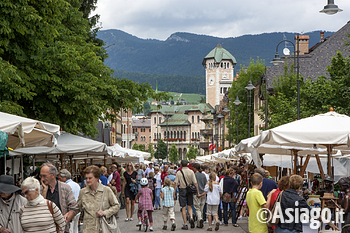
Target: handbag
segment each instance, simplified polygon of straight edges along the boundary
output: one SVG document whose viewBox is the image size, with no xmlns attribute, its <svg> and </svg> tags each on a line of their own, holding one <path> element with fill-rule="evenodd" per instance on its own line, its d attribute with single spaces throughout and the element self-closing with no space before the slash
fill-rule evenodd
<svg viewBox="0 0 350 233">
<path fill-rule="evenodd" d="M 275 218 L 275 220 L 276 221 L 272 222 L 273 218 L 273 214 L 274 214 L 276 209 L 276 205 L 279 201 L 280 202 L 283 191 L 281 191 L 278 195 L 271 211 L 269 211 L 266 213 L 270 216 L 266 216 L 267 222 L 268 225 L 273 226 L 278 225 L 278 224 L 280 220 L 279 218 Z"/>
<path fill-rule="evenodd" d="M 226 203 L 229 203 L 236 202 L 236 198 L 234 194 L 226 193 L 224 193 L 222 197 L 222 201 Z"/>
<path fill-rule="evenodd" d="M 183 176 L 186 186 L 187 193 L 194 194 L 198 193 L 197 192 L 197 189 L 195 185 L 191 184 L 189 186 L 184 175 L 183 171 L 181 170 L 180 170 Z"/>
<path fill-rule="evenodd" d="M 47 201 L 47 205 L 52 216 L 55 224 L 56 230 L 56 232 L 59 232 L 59 228 L 60 229 L 58 224 L 56 223 L 53 215 L 54 211 L 53 210 L 53 206 L 52 201 L 46 200 Z"/>
<path fill-rule="evenodd" d="M 113 214 L 111 217 L 107 218 L 105 217 L 107 216 L 102 216 L 99 221 L 100 225 L 99 233 L 121 233 L 119 227 L 118 227 L 116 218 Z M 103 203 L 105 192 L 105 191 L 107 187 L 104 187 L 100 209 L 101 211 L 102 209 Z"/>
</svg>

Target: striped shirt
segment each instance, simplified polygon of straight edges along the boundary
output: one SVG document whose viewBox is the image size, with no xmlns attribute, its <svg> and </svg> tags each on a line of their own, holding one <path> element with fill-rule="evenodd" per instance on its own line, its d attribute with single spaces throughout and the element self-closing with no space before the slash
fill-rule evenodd
<svg viewBox="0 0 350 233">
<path fill-rule="evenodd" d="M 59 233 L 60 232 L 64 232 L 65 222 L 62 214 L 58 207 L 52 202 L 53 210 L 53 214 L 52 216 L 45 200 L 45 204 L 39 204 L 35 206 L 30 206 L 27 204 L 22 207 L 20 211 L 20 221 L 23 229 L 25 233 L 33 232 L 40 233 L 40 232 L 45 233 L 56 233 L 56 229 L 55 222 L 59 225 L 60 229 Z"/>
</svg>

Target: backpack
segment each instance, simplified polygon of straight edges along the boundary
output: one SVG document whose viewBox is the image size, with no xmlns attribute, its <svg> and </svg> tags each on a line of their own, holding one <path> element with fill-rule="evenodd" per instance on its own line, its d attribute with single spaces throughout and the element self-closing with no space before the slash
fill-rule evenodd
<svg viewBox="0 0 350 233">
<path fill-rule="evenodd" d="M 153 178 L 149 178 L 148 181 L 148 186 L 153 192 L 154 190 L 154 183 Z"/>
</svg>

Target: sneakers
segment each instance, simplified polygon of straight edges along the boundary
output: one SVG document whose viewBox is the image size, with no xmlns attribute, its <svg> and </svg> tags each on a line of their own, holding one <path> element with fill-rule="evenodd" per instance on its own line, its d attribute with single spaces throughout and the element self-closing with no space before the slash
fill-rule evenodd
<svg viewBox="0 0 350 233">
<path fill-rule="evenodd" d="M 215 225 L 215 231 L 218 231 L 219 229 L 220 223 L 218 221 Z"/>
<path fill-rule="evenodd" d="M 163 227 L 163 230 L 167 230 L 167 226 L 165 224 Z"/>
<path fill-rule="evenodd" d="M 242 218 L 242 216 L 240 216 L 239 215 L 238 220 L 241 220 Z"/>
<path fill-rule="evenodd" d="M 207 219 L 204 223 L 207 224 L 209 223 Z"/>
<path fill-rule="evenodd" d="M 194 228 L 195 227 L 194 220 L 192 217 L 189 222 L 190 222 L 191 228 Z"/>
<path fill-rule="evenodd" d="M 182 225 L 184 226 L 180 229 L 184 230 L 188 230 L 188 225 Z"/>
<path fill-rule="evenodd" d="M 202 218 L 199 223 L 199 227 L 202 228 L 204 227 L 204 220 Z"/>
<path fill-rule="evenodd" d="M 143 222 L 139 221 L 136 226 L 138 227 L 142 225 L 142 223 Z"/>
<path fill-rule="evenodd" d="M 220 225 L 223 225 L 224 224 L 221 220 L 220 223 Z"/>
<path fill-rule="evenodd" d="M 210 227 L 206 230 L 208 231 L 212 231 L 212 228 Z"/>
<path fill-rule="evenodd" d="M 153 227 L 151 225 L 149 229 L 150 231 L 154 231 Z"/>
<path fill-rule="evenodd" d="M 173 224 L 172 222 L 171 231 L 175 231 L 176 226 L 175 221 Z"/>
</svg>

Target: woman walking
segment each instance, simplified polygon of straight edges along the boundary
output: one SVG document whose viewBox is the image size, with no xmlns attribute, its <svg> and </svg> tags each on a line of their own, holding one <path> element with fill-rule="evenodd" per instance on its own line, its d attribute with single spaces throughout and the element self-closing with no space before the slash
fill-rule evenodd
<svg viewBox="0 0 350 233">
<path fill-rule="evenodd" d="M 156 180 L 157 186 L 156 184 L 155 193 L 155 209 L 158 210 L 156 209 L 160 210 L 161 208 L 160 197 L 160 193 L 162 186 L 161 173 L 159 171 L 159 167 L 155 167 L 154 169 L 155 173 L 155 177 L 154 177 Z"/>
<path fill-rule="evenodd" d="M 131 191 L 131 187 L 130 184 L 136 184 L 136 179 L 138 178 L 137 173 L 134 168 L 133 164 L 130 161 L 127 165 L 126 170 L 124 173 L 124 178 L 122 192 L 122 196 L 126 198 L 126 213 L 127 217 L 126 217 L 125 221 L 133 221 L 133 215 L 134 209 L 135 197 L 136 195 Z"/>
<path fill-rule="evenodd" d="M 99 222 L 101 217 L 106 216 L 104 217 L 109 218 L 113 215 L 119 210 L 120 206 L 118 201 L 116 197 L 110 188 L 98 182 L 101 175 L 101 169 L 94 165 L 88 167 L 84 170 L 87 186 L 80 190 L 78 201 L 79 210 L 84 213 L 83 222 L 83 233 L 92 233 L 99 232 L 100 228 Z M 102 202 L 102 207 L 100 210 L 101 204 Z"/>
</svg>

